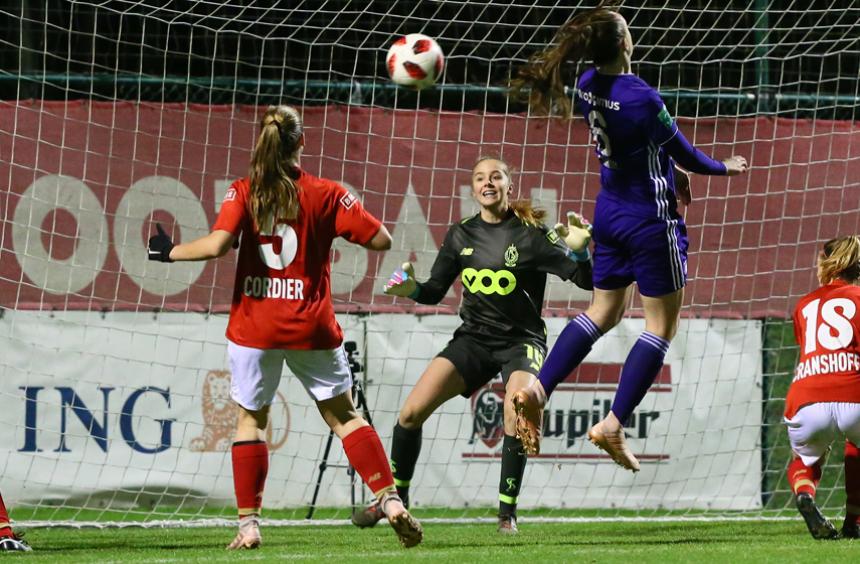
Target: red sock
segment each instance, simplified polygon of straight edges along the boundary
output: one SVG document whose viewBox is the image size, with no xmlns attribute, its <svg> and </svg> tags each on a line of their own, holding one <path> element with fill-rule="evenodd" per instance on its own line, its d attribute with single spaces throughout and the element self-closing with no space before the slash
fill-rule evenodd
<svg viewBox="0 0 860 564">
<path fill-rule="evenodd" d="M 345 452 L 350 463 L 373 493 L 377 496 L 387 490 L 394 490 L 394 479 L 391 472 L 387 456 L 378 435 L 373 427 L 365 426 L 354 431 L 342 439 Z"/>
<path fill-rule="evenodd" d="M 269 455 L 267 445 L 264 441 L 241 441 L 233 444 L 232 449 L 232 455 L 234 486 L 237 501 L 238 513 L 240 517 L 251 514 L 259 514 L 261 509 L 263 492 L 269 464 Z"/>
<path fill-rule="evenodd" d="M 806 466 L 800 458 L 794 458 L 788 468 L 787 475 L 789 483 L 795 495 L 802 493 L 808 493 L 814 497 L 819 482 L 821 477 L 821 472 L 820 461 L 812 466 Z"/>
<path fill-rule="evenodd" d="M 860 522 L 860 450 L 858 446 L 846 440 L 844 453 L 845 487 L 847 497 L 846 504 L 846 522 Z"/>
<path fill-rule="evenodd" d="M 12 535 L 12 530 L 10 524 L 10 519 L 4 502 L 0 493 L 0 538 L 7 537 Z"/>
</svg>

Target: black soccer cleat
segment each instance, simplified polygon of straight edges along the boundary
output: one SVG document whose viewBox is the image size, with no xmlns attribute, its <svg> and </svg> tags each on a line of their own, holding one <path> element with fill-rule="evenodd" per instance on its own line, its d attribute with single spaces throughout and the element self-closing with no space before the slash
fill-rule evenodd
<svg viewBox="0 0 860 564">
<path fill-rule="evenodd" d="M 808 529 L 813 538 L 820 540 L 825 539 L 834 539 L 838 537 L 838 532 L 833 524 L 825 518 L 816 504 L 814 499 L 809 493 L 799 493 L 796 497 L 796 505 L 798 510 L 805 521 Z"/>
<path fill-rule="evenodd" d="M 366 507 L 359 509 L 354 509 L 351 519 L 352 523 L 360 528 L 366 528 L 375 526 L 379 521 L 386 517 L 382 509 L 380 503 L 377 501 Z"/>
<path fill-rule="evenodd" d="M 0 552 L 7 551 L 31 551 L 33 550 L 26 541 L 22 539 L 19 535 L 13 534 L 12 536 L 0 537 Z"/>
<path fill-rule="evenodd" d="M 860 525 L 856 522 L 849 522 L 845 521 L 843 524 L 841 530 L 841 537 L 849 539 L 856 539 L 860 538 Z"/>
</svg>

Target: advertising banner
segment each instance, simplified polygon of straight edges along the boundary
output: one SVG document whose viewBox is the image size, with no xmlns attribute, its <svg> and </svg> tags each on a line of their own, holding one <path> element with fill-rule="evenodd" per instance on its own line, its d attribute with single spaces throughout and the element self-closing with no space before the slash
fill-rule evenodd
<svg viewBox="0 0 860 564">
<path fill-rule="evenodd" d="M 0 439 L 4 499 L 13 501 L 120 507 L 148 503 L 170 505 L 233 504 L 230 448 L 237 411 L 229 399 L 230 377 L 224 334 L 227 316 L 192 313 L 72 312 L 8 311 L 0 319 L 0 342 L 5 343 L 0 376 L 0 423 L 6 431 Z M 548 405 L 542 454 L 529 460 L 520 499 L 522 506 L 750 509 L 760 507 L 761 329 L 759 321 L 691 320 L 683 322 L 658 379 L 628 423 L 629 444 L 643 465 L 636 476 L 618 467 L 585 439 L 587 428 L 608 412 L 626 354 L 643 328 L 642 320 L 625 320 L 598 343 L 583 365 L 557 389 Z M 453 398 L 424 424 L 422 452 L 411 491 L 417 506 L 491 506 L 497 503 L 504 393 L 500 380 L 492 381 L 469 398 Z M 428 362 L 442 349 L 459 323 L 457 316 L 389 314 L 359 315 L 339 315 L 355 377 L 364 384 L 370 414 L 387 449 L 398 411 Z M 309 503 L 329 433 L 310 398 L 285 367 L 267 435 L 272 460 L 264 500 L 267 507 L 297 506 Z M 350 480 L 339 440 L 335 438 L 319 501 L 320 505 L 343 506 L 350 504 Z M 565 323 L 556 317 L 548 323 L 551 344 Z"/>
</svg>

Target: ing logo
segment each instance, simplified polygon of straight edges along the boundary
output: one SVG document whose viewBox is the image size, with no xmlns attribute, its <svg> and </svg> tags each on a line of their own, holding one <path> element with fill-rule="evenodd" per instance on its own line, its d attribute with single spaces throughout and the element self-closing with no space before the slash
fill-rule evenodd
<svg viewBox="0 0 860 564">
<path fill-rule="evenodd" d="M 233 441 L 238 415 L 238 407 L 230 398 L 231 376 L 230 372 L 223 370 L 212 370 L 207 373 L 202 388 L 202 402 L 203 428 L 201 434 L 193 439 L 188 446 L 192 452 L 210 452 L 229 451 Z M 289 433 L 290 417 L 288 406 L 284 397 L 278 390 L 276 402 L 281 404 L 282 412 L 278 418 L 285 426 L 276 437 L 274 425 L 270 422 L 266 432 L 266 440 L 270 450 L 277 450 L 285 444 Z"/>
<path fill-rule="evenodd" d="M 462 271 L 461 278 L 464 287 L 473 293 L 482 293 L 488 295 L 494 294 L 507 295 L 514 291 L 517 283 L 516 278 L 510 271 L 506 270 L 495 271 L 488 269 L 477 270 L 473 268 L 467 268 Z"/>
</svg>

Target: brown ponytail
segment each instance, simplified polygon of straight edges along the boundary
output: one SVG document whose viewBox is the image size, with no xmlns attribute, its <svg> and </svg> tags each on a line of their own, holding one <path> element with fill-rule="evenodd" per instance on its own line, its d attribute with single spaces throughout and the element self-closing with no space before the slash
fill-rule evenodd
<svg viewBox="0 0 860 564">
<path fill-rule="evenodd" d="M 271 231 L 276 221 L 282 218 L 293 220 L 298 216 L 299 205 L 298 196 L 298 188 L 294 180 L 296 169 L 295 161 L 303 132 L 301 118 L 293 107 L 283 106 L 269 106 L 261 121 L 261 130 L 250 162 L 250 214 L 259 231 Z"/>
<path fill-rule="evenodd" d="M 537 115 L 548 115 L 557 114 L 568 119 L 571 115 L 571 97 L 566 93 L 561 74 L 561 65 L 566 61 L 590 60 L 597 65 L 609 62 L 617 57 L 624 41 L 626 25 L 617 13 L 615 2 L 602 0 L 597 7 L 578 14 L 561 26 L 556 35 L 551 46 L 531 56 L 526 64 L 519 69 L 516 77 L 510 83 L 509 95 L 516 100 L 527 102 L 532 112 Z"/>
<path fill-rule="evenodd" d="M 546 211 L 540 208 L 534 208 L 531 201 L 527 199 L 521 199 L 510 202 L 509 206 L 517 217 L 522 221 L 534 227 L 538 227 L 543 224 L 543 220 L 546 216 Z"/>
<path fill-rule="evenodd" d="M 818 261 L 818 277 L 821 284 L 826 285 L 837 279 L 841 279 L 849 283 L 856 282 L 860 277 L 860 236 L 846 236 L 826 241 Z"/>
</svg>

